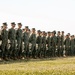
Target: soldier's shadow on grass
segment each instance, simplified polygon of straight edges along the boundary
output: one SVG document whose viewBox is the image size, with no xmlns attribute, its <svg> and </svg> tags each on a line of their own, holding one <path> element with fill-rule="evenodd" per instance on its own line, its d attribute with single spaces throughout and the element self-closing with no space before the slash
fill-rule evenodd
<svg viewBox="0 0 75 75">
<path fill-rule="evenodd" d="M 8 64 L 21 63 L 25 63 L 34 62 L 47 61 L 53 61 L 57 59 L 58 58 L 45 58 L 41 59 L 27 59 L 15 60 L 7 60 L 9 61 L 0 60 L 0 65 L 3 64 Z"/>
</svg>

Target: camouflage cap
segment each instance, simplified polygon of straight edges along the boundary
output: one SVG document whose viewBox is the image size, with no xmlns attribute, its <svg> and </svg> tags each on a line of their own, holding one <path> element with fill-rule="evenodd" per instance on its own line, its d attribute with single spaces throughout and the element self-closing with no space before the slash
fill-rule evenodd
<svg viewBox="0 0 75 75">
<path fill-rule="evenodd" d="M 16 25 L 15 22 L 10 23 L 13 25 Z"/>
<path fill-rule="evenodd" d="M 22 24 L 20 23 L 17 24 L 22 26 Z"/>
<path fill-rule="evenodd" d="M 61 32 L 64 33 L 64 31 Z"/>
<path fill-rule="evenodd" d="M 47 33 L 51 33 L 49 30 Z"/>
<path fill-rule="evenodd" d="M 67 34 L 70 35 L 70 33 Z"/>
<path fill-rule="evenodd" d="M 32 30 L 35 30 L 35 28 L 32 28 Z"/>
<path fill-rule="evenodd" d="M 4 21 L 3 26 L 7 26 L 7 23 L 5 22 Z"/>
<path fill-rule="evenodd" d="M 42 32 L 39 30 L 37 30 L 37 32 Z"/>
<path fill-rule="evenodd" d="M 56 34 L 56 31 L 54 29 L 53 33 Z"/>
<path fill-rule="evenodd" d="M 57 32 L 60 33 L 60 31 Z"/>
<path fill-rule="evenodd" d="M 30 28 L 27 26 L 25 26 L 25 28 Z"/>
</svg>

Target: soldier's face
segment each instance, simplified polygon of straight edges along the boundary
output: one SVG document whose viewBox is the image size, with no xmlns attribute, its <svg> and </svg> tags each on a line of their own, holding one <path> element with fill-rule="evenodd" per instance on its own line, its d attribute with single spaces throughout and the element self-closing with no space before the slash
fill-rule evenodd
<svg viewBox="0 0 75 75">
<path fill-rule="evenodd" d="M 50 33 L 48 33 L 48 36 L 50 36 Z"/>
<path fill-rule="evenodd" d="M 67 35 L 70 36 L 70 34 Z"/>
<path fill-rule="evenodd" d="M 60 33 L 57 34 L 60 35 Z"/>
<path fill-rule="evenodd" d="M 5 29 L 7 29 L 7 26 L 2 27 Z"/>
<path fill-rule="evenodd" d="M 66 36 L 67 39 L 69 36 Z"/>
<path fill-rule="evenodd" d="M 28 28 L 25 28 L 26 31 L 28 31 Z"/>
<path fill-rule="evenodd" d="M 40 35 L 40 32 L 37 32 L 38 35 Z"/>
<path fill-rule="evenodd" d="M 21 26 L 23 25 L 18 25 L 19 28 L 23 27 Z"/>
<path fill-rule="evenodd" d="M 15 29 L 15 25 L 11 25 L 13 29 L 14 27 Z"/>
<path fill-rule="evenodd" d="M 35 30 L 32 30 L 33 33 L 35 33 Z"/>
</svg>

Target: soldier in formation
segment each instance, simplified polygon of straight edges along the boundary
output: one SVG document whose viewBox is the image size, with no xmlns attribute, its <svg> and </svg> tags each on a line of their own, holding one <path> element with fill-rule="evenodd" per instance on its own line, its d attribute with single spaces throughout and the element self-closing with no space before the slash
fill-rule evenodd
<svg viewBox="0 0 75 75">
<path fill-rule="evenodd" d="M 16 54 L 17 58 L 21 58 L 22 56 L 22 41 L 23 37 L 22 28 L 21 30 L 22 24 L 20 23 L 18 23 L 18 30 L 17 28 L 16 34 L 17 46 Z"/>
<path fill-rule="evenodd" d="M 68 33 L 65 37 L 64 32 L 65 31 L 58 31 L 56 35 L 56 31 L 55 31 L 49 32 L 51 31 L 45 32 L 46 31 L 37 30 L 37 34 L 36 31 L 35 27 L 34 29 L 33 27 L 31 31 L 28 26 L 24 26 L 26 27 L 23 29 L 22 28 L 22 23 L 17 23 L 18 28 L 16 30 L 15 27 L 16 26 L 15 22 L 12 22 L 11 24 L 11 28 L 7 30 L 7 28 L 8 24 L 6 22 L 2 24 L 0 31 L 0 58 L 4 60 L 12 59 L 16 60 L 17 59 L 28 58 L 32 57 L 30 58 L 39 58 L 54 57 L 63 57 L 64 55 L 67 56 L 74 56 L 75 54 L 75 39 L 74 35 L 70 35 L 70 33 Z"/>
<path fill-rule="evenodd" d="M 11 27 L 8 32 L 8 38 L 10 41 L 10 51 L 9 49 L 10 53 L 9 51 L 9 57 L 15 59 L 16 55 L 17 48 L 16 47 L 16 35 L 15 24 L 16 26 L 15 22 L 12 22 L 11 25 Z"/>
<path fill-rule="evenodd" d="M 8 31 L 6 30 L 7 28 L 7 23 L 3 23 L 3 28 L 1 32 L 2 44 L 2 49 L 1 47 L 2 51 L 1 55 L 2 53 L 1 57 L 5 60 L 7 60 L 8 52 L 8 47 L 7 49 L 8 41 Z"/>
</svg>

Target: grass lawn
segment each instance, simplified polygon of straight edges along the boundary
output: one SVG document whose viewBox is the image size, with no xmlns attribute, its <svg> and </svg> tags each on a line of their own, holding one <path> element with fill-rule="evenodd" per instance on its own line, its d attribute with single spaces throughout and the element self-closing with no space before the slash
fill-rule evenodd
<svg viewBox="0 0 75 75">
<path fill-rule="evenodd" d="M 5 62 L 7 61 L 0 61 L 0 75 L 75 75 L 75 57 L 68 57 L 64 58 L 60 57 L 62 58 L 54 58 L 40 59 L 30 59 L 26 60 L 25 58 L 25 60 L 21 60 L 13 61 L 14 60 L 9 61 Z"/>
</svg>

